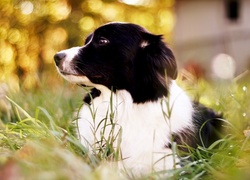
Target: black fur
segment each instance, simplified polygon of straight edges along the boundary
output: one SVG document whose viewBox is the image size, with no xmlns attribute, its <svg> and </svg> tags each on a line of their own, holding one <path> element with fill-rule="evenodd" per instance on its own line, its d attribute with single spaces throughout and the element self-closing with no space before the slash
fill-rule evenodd
<svg viewBox="0 0 250 180">
<path fill-rule="evenodd" d="M 207 147 L 213 143 L 214 141 L 218 139 L 219 135 L 221 135 L 221 133 L 220 131 L 222 127 L 223 123 L 222 118 L 222 114 L 215 113 L 212 109 L 208 108 L 201 104 L 197 102 L 194 102 L 193 105 L 195 111 L 193 115 L 193 123 L 197 126 L 196 131 L 196 137 L 202 137 L 198 139 L 198 144 L 203 145 L 206 147 Z"/>
<path fill-rule="evenodd" d="M 88 104 L 91 104 L 91 101 L 95 98 L 99 96 L 100 96 L 101 93 L 98 89 L 94 88 L 92 89 L 91 89 L 90 93 L 89 93 L 84 97 L 83 101 Z"/>
<path fill-rule="evenodd" d="M 104 85 L 114 91 L 122 89 L 129 91 L 135 103 L 143 103 L 147 101 L 153 101 L 167 95 L 169 81 L 165 78 L 166 76 L 170 79 L 175 79 L 177 76 L 177 68 L 175 59 L 172 52 L 163 42 L 161 36 L 151 34 L 144 29 L 137 25 L 131 24 L 116 23 L 105 25 L 99 28 L 86 39 L 85 46 L 81 49 L 79 54 L 75 57 L 73 61 L 75 64 L 76 69 L 79 74 L 87 76 L 93 83 Z M 140 45 L 146 41 L 146 46 Z"/>
<path fill-rule="evenodd" d="M 221 131 L 223 125 L 222 114 L 218 114 L 216 113 L 211 109 L 207 107 L 206 107 L 198 102 L 193 102 L 194 111 L 193 118 L 193 123 L 195 126 L 195 132 L 191 132 L 190 129 L 186 129 L 181 132 L 172 135 L 173 141 L 176 142 L 181 150 L 186 151 L 188 150 L 188 146 L 191 147 L 195 148 L 199 145 L 203 147 L 208 147 L 214 142 L 219 139 L 220 135 L 222 134 Z M 171 147 L 171 144 L 167 145 Z"/>
</svg>

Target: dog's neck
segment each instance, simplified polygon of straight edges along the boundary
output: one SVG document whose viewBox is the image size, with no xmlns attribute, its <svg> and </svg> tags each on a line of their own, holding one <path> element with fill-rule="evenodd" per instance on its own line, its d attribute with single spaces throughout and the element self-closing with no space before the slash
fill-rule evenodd
<svg viewBox="0 0 250 180">
<path fill-rule="evenodd" d="M 160 99 L 169 95 L 169 88 L 167 87 L 171 86 L 172 82 L 176 83 L 175 82 L 171 80 L 172 81 L 166 82 L 165 86 L 163 85 L 160 86 L 162 87 L 157 86 L 157 87 L 151 85 L 151 86 L 146 87 L 138 85 L 134 86 L 136 88 L 130 89 L 125 89 L 127 88 L 122 89 L 118 89 L 112 88 L 114 87 L 109 88 L 103 85 L 95 84 L 94 83 L 94 87 L 84 98 L 84 102 L 88 104 L 90 104 L 93 99 L 97 97 L 101 96 L 106 100 L 110 100 L 110 98 L 112 94 L 112 91 L 115 95 L 118 92 L 125 90 L 129 92 L 132 97 L 133 101 L 133 103 L 138 104 L 142 104 L 148 102 L 154 102 L 159 100 L 157 99 Z"/>
<path fill-rule="evenodd" d="M 181 127 L 180 124 L 183 118 L 188 120 L 181 123 L 189 123 L 190 118 L 192 120 L 193 107 L 191 102 L 189 98 L 183 90 L 177 85 L 174 80 L 169 87 L 169 95 L 158 99 L 154 101 L 148 101 L 144 103 L 135 103 L 130 93 L 126 90 L 117 90 L 115 93 L 108 88 L 104 86 L 100 85 L 96 86 L 91 92 L 90 96 L 94 96 L 89 99 L 87 103 L 93 105 L 94 113 L 99 107 L 104 108 L 103 104 L 107 104 L 107 110 L 115 109 L 120 108 L 121 112 L 125 111 L 126 107 L 132 107 L 132 110 L 129 111 L 130 113 L 133 112 L 134 108 L 136 109 L 135 113 L 141 112 L 146 113 L 144 112 L 156 113 L 155 116 L 162 116 L 162 113 L 165 114 L 167 119 L 173 119 L 180 122 L 176 123 L 173 123 L 171 128 L 176 131 Z M 182 113 L 179 113 L 178 109 L 182 109 Z M 155 110 L 158 108 L 157 112 L 157 114 Z M 186 124 L 188 127 L 190 124 Z M 85 101 L 86 103 L 86 96 Z"/>
</svg>

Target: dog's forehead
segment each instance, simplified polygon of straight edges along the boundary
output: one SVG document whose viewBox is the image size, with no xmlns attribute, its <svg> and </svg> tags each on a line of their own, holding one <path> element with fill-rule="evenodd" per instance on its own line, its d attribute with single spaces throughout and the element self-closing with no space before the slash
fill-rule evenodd
<svg viewBox="0 0 250 180">
<path fill-rule="evenodd" d="M 132 34 L 130 33 L 135 33 L 139 34 L 141 32 L 148 32 L 147 30 L 140 26 L 135 24 L 129 23 L 108 23 L 96 29 L 94 33 L 96 35 L 102 34 L 111 35 L 119 33 L 127 33 Z"/>
</svg>

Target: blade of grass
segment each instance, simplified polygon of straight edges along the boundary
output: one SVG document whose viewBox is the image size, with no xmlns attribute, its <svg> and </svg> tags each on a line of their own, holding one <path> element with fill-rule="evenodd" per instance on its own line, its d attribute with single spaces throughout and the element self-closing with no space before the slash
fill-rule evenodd
<svg viewBox="0 0 250 180">
<path fill-rule="evenodd" d="M 31 116 L 26 112 L 28 111 L 26 111 L 20 106 L 10 98 L 7 96 L 5 96 L 8 100 L 18 108 L 27 118 L 32 118 L 32 116 Z"/>
</svg>

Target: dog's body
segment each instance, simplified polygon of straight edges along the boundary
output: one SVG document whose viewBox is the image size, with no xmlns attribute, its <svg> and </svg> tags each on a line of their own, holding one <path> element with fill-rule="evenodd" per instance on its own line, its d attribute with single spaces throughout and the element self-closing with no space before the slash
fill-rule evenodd
<svg viewBox="0 0 250 180">
<path fill-rule="evenodd" d="M 107 142 L 109 138 L 114 137 L 113 146 L 120 149 L 122 160 L 120 166 L 130 170 L 136 174 L 142 174 L 154 171 L 169 169 L 173 168 L 178 160 L 172 150 L 172 143 L 186 144 L 194 147 L 202 141 L 207 145 L 209 144 L 209 138 L 214 136 L 212 129 L 218 124 L 215 119 L 218 117 L 213 111 L 191 101 L 184 91 L 174 81 L 177 76 L 177 66 L 172 52 L 162 41 L 161 36 L 151 34 L 144 29 L 137 25 L 125 23 L 109 23 L 99 28 L 90 35 L 87 39 L 84 46 L 62 51 L 56 54 L 54 58 L 59 72 L 66 80 L 81 85 L 93 87 L 91 93 L 84 98 L 85 104 L 80 111 L 78 123 L 80 139 L 83 145 L 90 148 L 95 147 L 97 143 Z M 206 120 L 211 120 L 211 122 L 204 124 Z M 201 126 L 203 127 L 201 133 L 199 133 Z M 205 139 L 200 140 L 199 135 L 203 138 Z"/>
<path fill-rule="evenodd" d="M 118 135 L 114 144 L 115 147 L 120 146 L 122 158 L 123 159 L 121 166 L 125 166 L 125 168 L 131 170 L 136 174 L 146 172 L 151 172 L 152 169 L 157 170 L 169 169 L 174 167 L 174 162 L 173 155 L 171 150 L 172 134 L 180 132 L 189 133 L 195 129 L 192 120 L 192 114 L 193 110 L 191 102 L 184 92 L 174 83 L 171 84 L 171 95 L 169 99 L 166 98 L 160 99 L 154 102 L 146 102 L 142 104 L 133 103 L 133 100 L 129 92 L 125 90 L 119 90 L 112 94 L 112 100 L 110 97 L 112 92 L 104 86 L 101 90 L 101 95 L 95 98 L 90 106 L 85 106 L 81 109 L 80 116 L 78 123 L 82 143 L 87 147 L 90 147 L 101 139 L 102 133 L 106 140 L 109 138 L 112 126 L 112 123 L 115 124 L 113 133 L 115 137 Z M 110 122 L 110 116 L 113 117 L 114 122 Z M 121 135 L 121 142 L 119 146 L 119 135 Z M 108 125 L 104 131 L 104 127 L 106 122 Z M 95 113 L 95 117 L 93 121 L 93 111 Z M 178 112 L 181 107 L 182 113 Z M 171 112 L 167 111 L 172 107 Z"/>
</svg>

